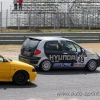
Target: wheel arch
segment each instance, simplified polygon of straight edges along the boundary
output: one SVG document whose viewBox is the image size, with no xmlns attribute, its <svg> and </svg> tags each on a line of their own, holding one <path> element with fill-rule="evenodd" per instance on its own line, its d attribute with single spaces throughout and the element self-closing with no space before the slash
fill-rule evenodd
<svg viewBox="0 0 100 100">
<path fill-rule="evenodd" d="M 45 59 L 41 61 L 39 65 L 39 68 L 43 61 L 44 62 L 46 60 L 50 61 L 52 65 L 52 63 L 51 60 L 47 59 Z"/>
<path fill-rule="evenodd" d="M 43 59 L 45 60 L 41 61 L 40 65 L 39 63 L 39 67 L 43 72 L 44 70 L 42 68 L 42 63 L 45 61 L 49 61 L 51 64 L 50 71 L 52 69 L 53 65 L 51 61 L 52 60 L 47 59 Z M 49 70 L 48 69 L 48 71 L 49 71 Z"/>
<path fill-rule="evenodd" d="M 95 59 L 91 59 L 86 63 L 85 67 L 87 67 L 88 63 L 92 60 L 96 61 L 97 63 L 97 68 L 99 66 L 99 62 Z"/>
<path fill-rule="evenodd" d="M 12 78 L 13 81 L 13 79 L 15 74 L 18 72 L 22 71 L 27 73 L 28 77 L 29 80 L 29 73 L 25 70 L 17 70 L 14 74 Z"/>
</svg>

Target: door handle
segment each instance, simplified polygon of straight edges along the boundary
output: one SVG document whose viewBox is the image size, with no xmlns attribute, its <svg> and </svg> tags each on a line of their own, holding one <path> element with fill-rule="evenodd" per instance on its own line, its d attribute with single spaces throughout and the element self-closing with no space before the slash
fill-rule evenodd
<svg viewBox="0 0 100 100">
<path fill-rule="evenodd" d="M 67 53 L 62 53 L 65 54 L 69 54 Z"/>
</svg>

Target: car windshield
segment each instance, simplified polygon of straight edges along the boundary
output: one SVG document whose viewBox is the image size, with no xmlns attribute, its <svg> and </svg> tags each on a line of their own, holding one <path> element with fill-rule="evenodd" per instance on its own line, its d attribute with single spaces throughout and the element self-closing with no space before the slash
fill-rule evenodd
<svg viewBox="0 0 100 100">
<path fill-rule="evenodd" d="M 29 38 L 28 39 L 27 38 L 23 44 L 23 46 L 26 46 L 32 48 L 36 47 L 40 41 L 40 40 Z"/>
</svg>

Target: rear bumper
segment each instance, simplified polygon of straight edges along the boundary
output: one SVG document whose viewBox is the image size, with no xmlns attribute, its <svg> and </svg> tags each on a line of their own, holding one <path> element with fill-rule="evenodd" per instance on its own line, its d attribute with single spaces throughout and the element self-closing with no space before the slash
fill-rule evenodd
<svg viewBox="0 0 100 100">
<path fill-rule="evenodd" d="M 19 61 L 20 61 L 34 65 L 38 64 L 38 63 L 41 58 L 39 57 L 30 57 L 22 56 L 20 53 L 19 57 Z"/>
</svg>

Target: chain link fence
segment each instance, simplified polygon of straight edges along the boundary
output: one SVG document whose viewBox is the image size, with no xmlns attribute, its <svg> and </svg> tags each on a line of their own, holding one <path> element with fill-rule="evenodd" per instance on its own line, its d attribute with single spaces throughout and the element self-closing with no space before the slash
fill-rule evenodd
<svg viewBox="0 0 100 100">
<path fill-rule="evenodd" d="M 0 10 L 1 8 L 0 13 L 0 29 L 2 32 L 2 4 L 1 2 L 1 6 Z"/>
<path fill-rule="evenodd" d="M 55 31 L 60 29 L 61 28 L 67 29 L 70 31 L 74 29 L 79 29 L 83 30 L 87 29 L 89 31 L 93 29 L 99 29 L 100 27 L 100 0 L 50 0 L 48 3 L 48 0 L 24 0 L 23 4 L 22 5 L 22 10 L 16 9 L 18 10 L 14 10 L 13 1 L 9 4 L 8 8 L 6 9 L 2 9 L 0 13 L 2 20 L 0 20 L 0 29 L 4 28 L 5 30 L 8 29 L 17 29 L 17 32 L 20 32 L 21 29 L 25 29 L 34 30 L 41 28 L 46 28 L 44 29 L 51 28 L 55 33 Z M 2 4 L 2 7 L 4 8 L 5 6 L 8 2 L 6 2 Z M 19 8 L 18 6 L 17 8 Z"/>
</svg>

